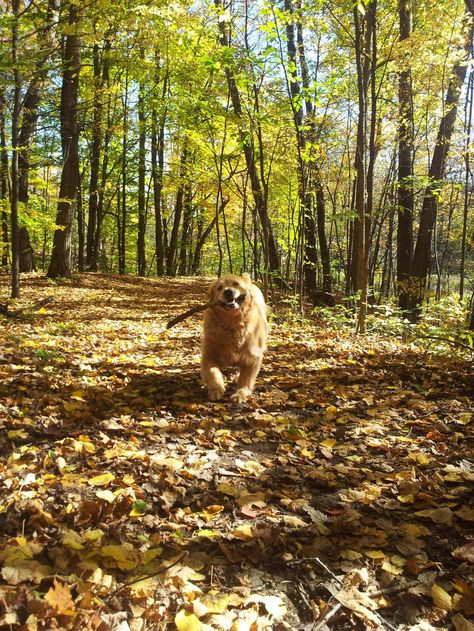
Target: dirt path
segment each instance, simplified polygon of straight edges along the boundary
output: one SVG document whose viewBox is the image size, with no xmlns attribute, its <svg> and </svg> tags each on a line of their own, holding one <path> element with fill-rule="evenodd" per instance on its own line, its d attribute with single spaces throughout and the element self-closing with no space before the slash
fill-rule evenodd
<svg viewBox="0 0 474 631">
<path fill-rule="evenodd" d="M 152 280 L 90 274 L 56 287 L 39 276 L 25 280 L 21 302 L 10 308 L 20 317 L 2 318 L 0 357 L 0 558 L 2 565 L 0 624 L 7 628 L 125 629 L 358 629 L 373 628 L 465 630 L 474 610 L 473 561 L 474 553 L 472 365 L 416 352 L 392 340 L 365 338 L 284 323 L 279 313 L 274 314 L 269 351 L 253 398 L 245 406 L 208 402 L 199 380 L 199 315 L 165 332 L 166 320 L 204 299 L 205 279 Z M 51 301 L 35 309 L 30 305 L 49 296 Z M 5 300 L 8 289 L 1 287 L 0 302 Z M 326 626 L 315 626 L 326 615 Z"/>
</svg>

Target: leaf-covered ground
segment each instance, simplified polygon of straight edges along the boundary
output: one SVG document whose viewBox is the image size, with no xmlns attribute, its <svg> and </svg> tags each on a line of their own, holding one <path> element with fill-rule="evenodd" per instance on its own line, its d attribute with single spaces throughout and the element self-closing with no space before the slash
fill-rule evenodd
<svg viewBox="0 0 474 631">
<path fill-rule="evenodd" d="M 8 629 L 181 630 L 344 629 L 474 629 L 473 379 L 472 364 L 415 351 L 393 340 L 362 338 L 306 325 L 286 324 L 276 309 L 269 349 L 253 398 L 245 406 L 208 402 L 199 380 L 199 315 L 166 332 L 163 325 L 173 315 L 203 301 L 206 283 L 203 279 L 155 280 L 88 274 L 57 286 L 40 277 L 25 278 L 21 300 L 9 305 L 9 316 L 0 319 L 0 627 Z M 8 278 L 2 278 L 0 301 L 6 302 Z"/>
</svg>

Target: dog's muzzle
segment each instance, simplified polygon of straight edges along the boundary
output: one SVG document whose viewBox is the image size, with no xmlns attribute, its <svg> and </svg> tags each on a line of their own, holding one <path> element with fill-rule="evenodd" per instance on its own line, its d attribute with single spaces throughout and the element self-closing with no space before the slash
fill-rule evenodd
<svg viewBox="0 0 474 631">
<path fill-rule="evenodd" d="M 240 293 L 237 297 L 232 289 L 225 289 L 223 294 L 225 301 L 220 302 L 220 306 L 228 310 L 232 310 L 239 309 L 245 300 L 245 295 Z"/>
</svg>

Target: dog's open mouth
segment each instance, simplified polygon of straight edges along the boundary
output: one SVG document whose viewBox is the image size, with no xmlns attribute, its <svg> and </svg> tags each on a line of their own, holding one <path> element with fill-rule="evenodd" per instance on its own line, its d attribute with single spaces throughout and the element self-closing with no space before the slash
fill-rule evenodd
<svg viewBox="0 0 474 631">
<path fill-rule="evenodd" d="M 223 308 L 227 310 L 234 310 L 239 309 L 245 300 L 245 296 L 246 295 L 242 294 L 235 298 L 236 299 L 230 301 L 220 302 L 219 305 Z"/>
</svg>

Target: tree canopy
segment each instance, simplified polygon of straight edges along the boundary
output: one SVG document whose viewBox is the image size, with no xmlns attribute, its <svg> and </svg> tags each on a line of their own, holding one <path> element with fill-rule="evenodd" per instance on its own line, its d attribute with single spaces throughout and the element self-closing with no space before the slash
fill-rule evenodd
<svg viewBox="0 0 474 631">
<path fill-rule="evenodd" d="M 348 297 L 361 305 L 396 298 L 401 308 L 414 315 L 427 297 L 459 291 L 461 298 L 472 295 L 471 216 L 472 175 L 470 166 L 472 103 L 472 6 L 470 1 L 416 3 L 373 0 L 354 3 L 292 0 L 255 2 L 187 1 L 142 3 L 137 1 L 33 3 L 13 0 L 3 5 L 1 27 L 5 47 L 1 86 L 3 267 L 22 270 L 42 268 L 52 276 L 69 276 L 74 269 L 170 276 L 244 269 L 275 285 L 292 286 L 314 304 L 330 304 Z"/>
</svg>

